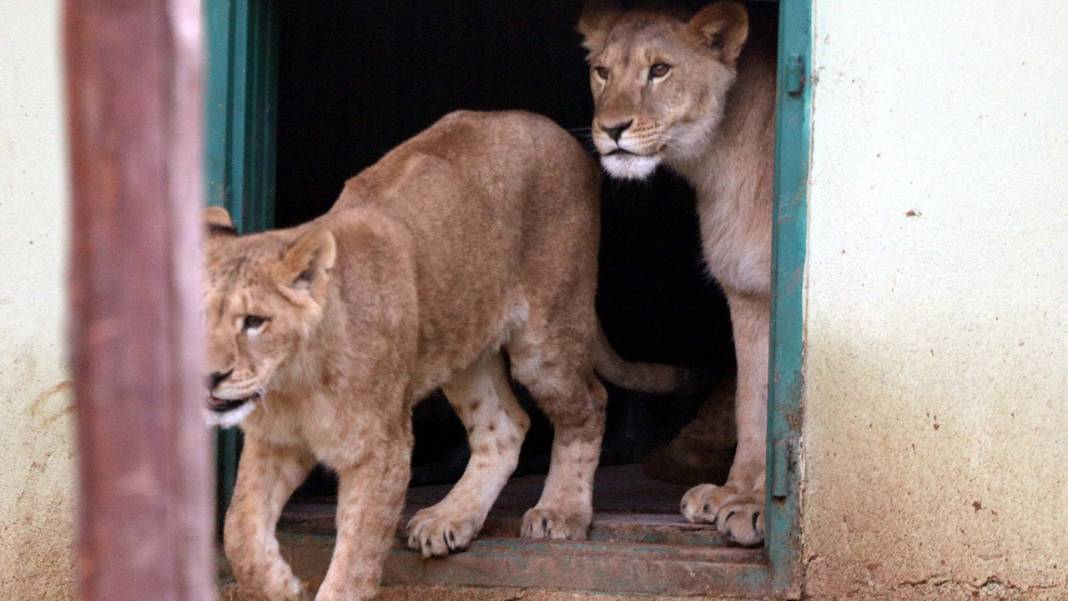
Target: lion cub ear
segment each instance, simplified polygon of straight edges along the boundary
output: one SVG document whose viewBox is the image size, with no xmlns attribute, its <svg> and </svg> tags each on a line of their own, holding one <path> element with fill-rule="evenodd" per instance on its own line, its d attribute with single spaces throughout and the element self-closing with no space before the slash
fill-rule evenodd
<svg viewBox="0 0 1068 601">
<path fill-rule="evenodd" d="M 708 5 L 692 17 L 689 23 L 690 30 L 704 41 L 705 45 L 718 54 L 718 59 L 727 66 L 733 67 L 748 37 L 748 13 L 742 5 L 735 2 L 722 1 Z"/>
<path fill-rule="evenodd" d="M 231 218 L 229 214 L 225 208 L 218 206 L 210 206 L 202 210 L 202 220 L 210 235 L 236 235 L 237 233 Z"/>
<path fill-rule="evenodd" d="M 336 258 L 336 240 L 329 230 L 320 227 L 307 232 L 289 247 L 277 269 L 278 283 L 284 294 L 294 302 L 298 302 L 308 294 L 317 299 L 323 296 L 329 277 L 329 270 L 333 268 Z"/>
<path fill-rule="evenodd" d="M 615 0 L 589 0 L 584 7 L 577 25 L 577 30 L 584 38 L 582 44 L 591 54 L 597 53 L 604 47 L 609 31 L 624 11 Z"/>
</svg>

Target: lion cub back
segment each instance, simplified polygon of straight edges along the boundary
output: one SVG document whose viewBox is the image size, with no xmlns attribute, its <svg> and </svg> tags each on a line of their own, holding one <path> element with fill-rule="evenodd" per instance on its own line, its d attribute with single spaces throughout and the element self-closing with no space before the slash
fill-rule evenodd
<svg viewBox="0 0 1068 601">
<path fill-rule="evenodd" d="M 549 119 L 522 112 L 459 112 L 450 114 L 388 153 L 376 164 L 349 180 L 326 221 L 345 220 L 358 213 L 388 220 L 404 231 L 416 269 L 422 339 L 435 341 L 435 357 L 423 356 L 416 382 L 429 387 L 440 385 L 440 377 L 457 365 L 467 365 L 486 348 L 505 338 L 518 309 L 574 303 L 588 308 L 591 321 L 596 282 L 600 184 L 598 168 L 579 143 Z M 344 254 L 348 245 L 340 242 Z"/>
<path fill-rule="evenodd" d="M 471 188 L 464 191 L 467 195 L 496 197 L 507 202 L 523 200 L 536 193 L 544 194 L 555 188 L 588 188 L 599 183 L 599 171 L 595 162 L 575 139 L 548 118 L 523 111 L 482 112 L 458 111 L 445 115 L 430 127 L 392 150 L 375 164 L 348 181 L 345 188 L 363 192 L 363 197 L 407 195 L 434 195 L 458 184 Z M 354 199 L 343 196 L 335 208 L 351 206 Z"/>
</svg>

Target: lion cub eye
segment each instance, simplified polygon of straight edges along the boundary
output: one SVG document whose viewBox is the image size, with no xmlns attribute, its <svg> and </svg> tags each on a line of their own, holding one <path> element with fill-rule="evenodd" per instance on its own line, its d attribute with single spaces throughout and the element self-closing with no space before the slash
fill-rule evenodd
<svg viewBox="0 0 1068 601">
<path fill-rule="evenodd" d="M 247 332 L 251 330 L 256 330 L 262 327 L 269 319 L 254 315 L 247 315 L 244 319 L 242 329 Z"/>
<path fill-rule="evenodd" d="M 594 71 L 598 77 L 602 79 L 607 80 L 610 74 L 610 70 L 607 67 L 601 66 L 594 67 Z"/>
<path fill-rule="evenodd" d="M 661 78 L 667 75 L 671 69 L 670 65 L 663 63 L 656 63 L 650 67 L 649 74 L 649 79 L 651 80 Z"/>
</svg>

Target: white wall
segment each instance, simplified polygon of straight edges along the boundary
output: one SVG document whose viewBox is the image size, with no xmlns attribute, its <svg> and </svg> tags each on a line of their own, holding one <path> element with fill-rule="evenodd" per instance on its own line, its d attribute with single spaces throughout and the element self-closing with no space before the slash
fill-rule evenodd
<svg viewBox="0 0 1068 601">
<path fill-rule="evenodd" d="M 815 597 L 855 594 L 860 598 L 970 599 L 973 593 L 1068 599 L 1068 204 L 1068 4 L 1055 0 L 902 3 L 896 0 L 815 0 L 815 85 L 808 258 L 804 524 L 808 591 Z"/>
<path fill-rule="evenodd" d="M 63 139 L 58 0 L 0 0 L 0 283 L 0 467 L 0 595 L 5 599 L 61 600 L 71 598 L 71 563 L 73 460 L 69 388 L 63 343 L 65 295 L 63 287 L 67 228 L 66 152 Z"/>
</svg>

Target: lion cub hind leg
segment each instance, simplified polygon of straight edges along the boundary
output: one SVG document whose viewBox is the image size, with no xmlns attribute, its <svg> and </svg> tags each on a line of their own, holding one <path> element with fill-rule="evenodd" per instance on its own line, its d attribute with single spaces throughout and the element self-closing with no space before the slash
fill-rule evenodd
<svg viewBox="0 0 1068 601">
<path fill-rule="evenodd" d="M 483 356 L 473 365 L 457 375 L 443 387 L 444 393 L 466 427 L 471 455 L 463 476 L 440 503 L 417 512 L 408 523 L 408 544 L 411 549 L 421 551 L 426 557 L 447 555 L 465 548 L 481 529 L 489 511 L 517 465 L 521 446 L 530 424 L 529 418 L 515 399 L 507 377 L 501 355 L 495 352 Z"/>
<path fill-rule="evenodd" d="M 523 537 L 581 540 L 586 538 L 593 514 L 592 500 L 594 475 L 598 464 L 604 430 L 607 393 L 590 368 L 581 370 L 582 362 L 577 351 L 585 345 L 576 342 L 576 354 L 568 356 L 554 349 L 552 355 L 542 354 L 543 344 L 528 344 L 532 341 L 552 340 L 558 336 L 524 336 L 510 346 L 513 375 L 526 387 L 550 420 L 554 429 L 550 468 L 542 494 L 537 504 L 524 515 L 521 532 Z"/>
<path fill-rule="evenodd" d="M 604 429 L 604 409 L 608 395 L 600 382 L 591 375 L 579 389 L 573 388 L 574 394 L 559 396 L 553 395 L 536 397 L 540 406 L 552 421 L 554 429 L 550 468 L 542 494 L 536 506 L 524 514 L 521 535 L 531 538 L 582 540 L 586 538 L 593 514 L 592 498 L 594 476 L 599 460 Z"/>
</svg>

